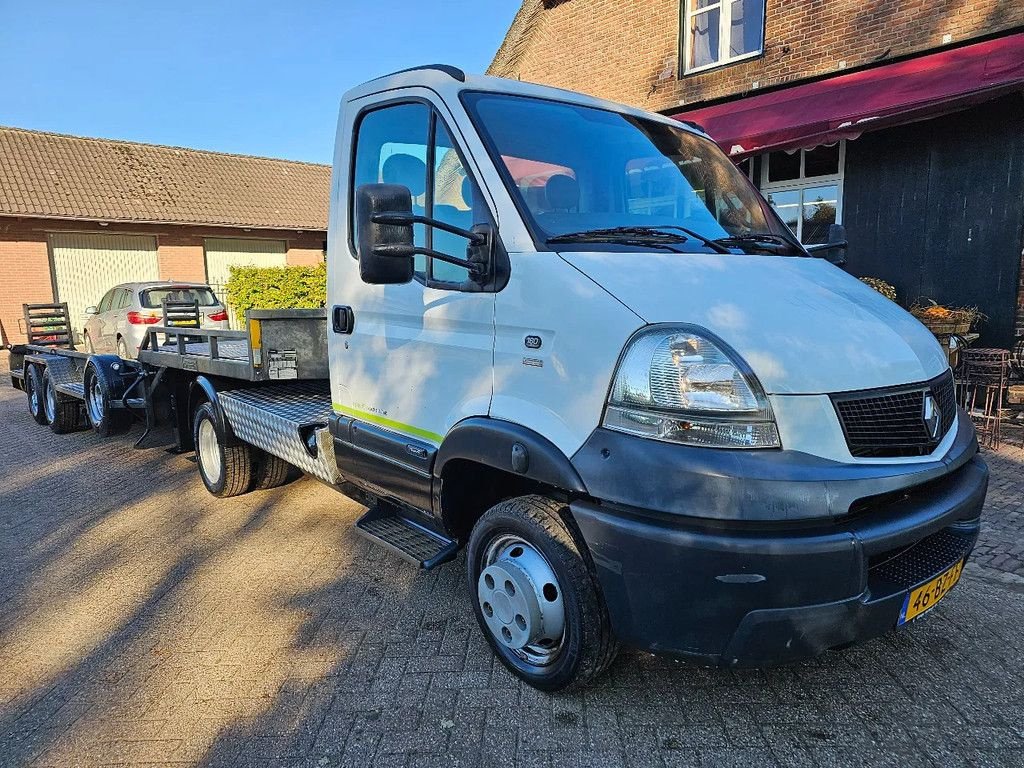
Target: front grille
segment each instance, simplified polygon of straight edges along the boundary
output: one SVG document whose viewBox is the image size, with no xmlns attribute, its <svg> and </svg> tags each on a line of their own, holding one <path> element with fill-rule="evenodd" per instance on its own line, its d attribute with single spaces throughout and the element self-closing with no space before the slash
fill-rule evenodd
<svg viewBox="0 0 1024 768">
<path fill-rule="evenodd" d="M 921 456 L 930 454 L 952 426 L 956 411 L 954 386 L 951 371 L 928 382 L 895 388 L 837 394 L 832 397 L 851 454 L 856 457 L 898 457 Z M 938 432 L 932 436 L 925 418 L 925 398 L 930 392 L 938 409 Z"/>
<path fill-rule="evenodd" d="M 947 528 L 939 531 L 909 546 L 874 557 L 869 563 L 869 579 L 876 584 L 880 582 L 888 586 L 899 590 L 909 588 L 937 575 L 952 566 L 966 555 L 971 545 L 970 537 Z"/>
</svg>

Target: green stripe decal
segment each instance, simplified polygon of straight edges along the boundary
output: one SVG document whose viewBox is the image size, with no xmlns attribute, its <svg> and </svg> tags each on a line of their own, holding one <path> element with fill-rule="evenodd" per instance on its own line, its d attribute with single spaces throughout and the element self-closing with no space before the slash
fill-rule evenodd
<svg viewBox="0 0 1024 768">
<path fill-rule="evenodd" d="M 373 413 L 361 411 L 336 403 L 332 403 L 333 409 L 339 413 L 399 432 L 430 441 L 439 444 L 443 442 L 443 436 L 424 429 L 386 418 Z"/>
</svg>

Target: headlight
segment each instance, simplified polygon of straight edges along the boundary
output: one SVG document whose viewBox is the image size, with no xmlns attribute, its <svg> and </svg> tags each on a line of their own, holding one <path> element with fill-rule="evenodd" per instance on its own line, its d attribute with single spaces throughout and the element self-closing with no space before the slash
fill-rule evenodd
<svg viewBox="0 0 1024 768">
<path fill-rule="evenodd" d="M 665 441 L 722 448 L 772 448 L 781 446 L 777 428 L 767 399 L 759 383 L 739 357 L 706 331 L 681 327 L 662 326 L 638 333 L 628 344 L 615 376 L 603 422 L 606 428 Z"/>
</svg>

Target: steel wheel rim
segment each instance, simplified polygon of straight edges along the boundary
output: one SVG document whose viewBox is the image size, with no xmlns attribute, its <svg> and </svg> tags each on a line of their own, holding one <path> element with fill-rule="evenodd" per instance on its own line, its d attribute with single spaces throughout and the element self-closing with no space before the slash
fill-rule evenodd
<svg viewBox="0 0 1024 768">
<path fill-rule="evenodd" d="M 49 421 L 54 421 L 56 416 L 56 397 L 52 382 L 48 378 L 45 383 L 44 404 L 46 416 Z"/>
<path fill-rule="evenodd" d="M 125 343 L 123 339 L 119 339 L 117 343 L 117 351 L 119 356 L 123 359 L 128 359 L 129 356 L 127 344 Z"/>
<path fill-rule="evenodd" d="M 561 587 L 550 564 L 537 548 L 520 537 L 512 534 L 501 534 L 491 539 L 484 552 L 477 586 L 478 598 L 485 625 L 495 641 L 524 663 L 539 667 L 548 666 L 559 658 L 565 646 L 565 613 Z"/>
<path fill-rule="evenodd" d="M 219 480 L 221 472 L 221 463 L 219 447 L 215 429 L 209 419 L 203 419 L 200 423 L 198 434 L 198 447 L 199 461 L 204 474 L 211 483 L 215 483 Z"/>
<path fill-rule="evenodd" d="M 103 418 L 103 396 L 100 384 L 97 377 L 94 376 L 91 381 L 87 400 L 90 418 L 94 424 L 98 424 L 102 422 Z"/>
</svg>

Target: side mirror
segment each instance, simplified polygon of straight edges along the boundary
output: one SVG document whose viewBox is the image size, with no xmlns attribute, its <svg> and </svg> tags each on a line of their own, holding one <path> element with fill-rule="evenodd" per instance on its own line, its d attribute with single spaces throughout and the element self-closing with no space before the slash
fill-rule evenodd
<svg viewBox="0 0 1024 768">
<path fill-rule="evenodd" d="M 368 284 L 402 284 L 411 282 L 414 273 L 413 244 L 413 223 L 381 223 L 375 219 L 380 214 L 412 214 L 412 198 L 410 190 L 406 186 L 391 184 L 364 184 L 355 189 L 355 208 L 356 248 L 361 279 Z"/>
<path fill-rule="evenodd" d="M 827 242 L 823 244 L 811 245 L 804 248 L 811 253 L 825 251 L 844 251 L 848 248 L 848 244 L 845 227 L 840 224 L 831 224 L 829 228 Z M 835 265 L 840 266 L 846 263 L 845 253 L 838 253 L 827 256 L 828 260 Z"/>
<path fill-rule="evenodd" d="M 84 313 L 88 315 L 93 315 L 98 314 L 98 310 L 97 306 L 93 305 L 86 308 Z"/>
</svg>

